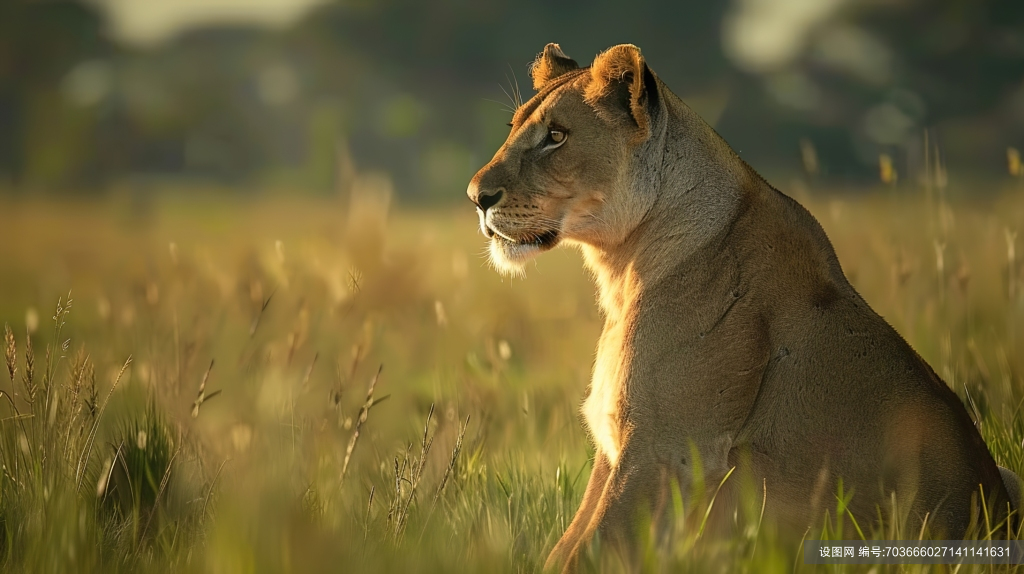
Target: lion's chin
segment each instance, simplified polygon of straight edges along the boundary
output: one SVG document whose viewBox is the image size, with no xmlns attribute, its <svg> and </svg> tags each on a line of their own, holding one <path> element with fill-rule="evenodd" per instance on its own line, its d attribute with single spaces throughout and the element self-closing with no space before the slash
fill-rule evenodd
<svg viewBox="0 0 1024 574">
<path fill-rule="evenodd" d="M 537 255 L 554 247 L 558 242 L 558 232 L 550 232 L 540 237 L 537 241 L 518 243 L 511 242 L 498 235 L 493 236 L 490 243 L 490 258 L 497 270 L 508 275 L 523 275 L 525 268 L 525 264 Z"/>
</svg>

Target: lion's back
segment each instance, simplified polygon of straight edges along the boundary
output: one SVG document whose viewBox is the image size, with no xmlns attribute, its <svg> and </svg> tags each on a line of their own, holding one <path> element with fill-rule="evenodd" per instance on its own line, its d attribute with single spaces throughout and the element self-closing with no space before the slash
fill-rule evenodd
<svg viewBox="0 0 1024 574">
<path fill-rule="evenodd" d="M 819 476 L 824 471 L 830 478 L 829 487 L 841 476 L 847 488 L 858 490 L 853 507 L 870 516 L 891 490 L 910 495 L 919 511 L 932 513 L 932 522 L 950 533 L 961 534 L 970 511 L 970 497 L 980 483 L 997 496 L 1005 495 L 996 465 L 958 397 L 900 335 L 859 296 L 843 275 L 830 244 L 814 218 L 800 206 L 801 213 L 789 216 L 800 224 L 789 231 L 806 248 L 819 254 L 817 260 L 801 256 L 799 269 L 773 275 L 787 284 L 772 286 L 765 304 L 772 346 L 758 398 L 744 434 L 750 437 L 752 448 L 774 461 L 780 476 Z"/>
</svg>

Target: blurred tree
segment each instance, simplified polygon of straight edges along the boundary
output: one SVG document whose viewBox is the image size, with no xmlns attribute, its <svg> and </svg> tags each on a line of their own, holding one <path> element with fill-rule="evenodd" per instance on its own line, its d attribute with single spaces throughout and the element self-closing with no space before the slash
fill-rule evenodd
<svg viewBox="0 0 1024 574">
<path fill-rule="evenodd" d="M 91 126 L 96 112 L 77 109 L 68 100 L 80 86 L 66 84 L 67 74 L 84 61 L 106 58 L 112 55 L 113 48 L 101 35 L 101 19 L 94 10 L 77 2 L 55 1 L 6 0 L 0 4 L 0 173 L 11 179 L 66 184 L 88 177 L 93 147 Z"/>
<path fill-rule="evenodd" d="M 822 7 L 814 19 L 791 12 L 801 0 L 778 0 L 771 3 L 737 0 L 726 18 L 723 39 L 734 63 L 749 73 L 757 89 L 737 93 L 722 127 L 734 145 L 760 158 L 770 156 L 764 145 L 774 143 L 785 149 L 808 135 L 818 146 L 825 170 L 868 177 L 879 153 L 895 153 L 911 173 L 920 170 L 923 130 L 931 128 L 951 161 L 959 163 L 961 169 L 975 167 L 994 174 L 1003 148 L 1024 136 L 1024 3 L 1014 0 L 879 0 L 823 0 L 813 6 Z M 760 125 L 768 129 L 743 129 L 743 125 Z"/>
<path fill-rule="evenodd" d="M 66 1 L 0 0 L 0 178 L 62 186 L 90 185 L 125 176 L 202 178 L 235 184 L 282 183 L 326 191 L 333 189 L 339 142 L 346 141 L 356 168 L 391 172 L 401 195 L 437 198 L 493 153 L 507 132 L 506 94 L 531 96 L 527 66 L 545 43 L 555 41 L 584 66 L 599 51 L 620 42 L 637 43 L 656 72 L 714 126 L 743 156 L 762 172 L 800 172 L 804 148 L 814 148 L 818 177 L 875 180 L 879 153 L 889 154 L 901 174 L 913 175 L 923 129 L 932 128 L 949 161 L 1002 173 L 1002 149 L 1024 141 L 1024 5 L 1018 0 L 731 0 L 700 1 L 635 0 L 627 5 L 612 0 L 508 3 L 495 0 L 346 0 L 322 4 L 291 28 L 280 30 L 221 24 L 187 30 L 160 44 L 144 47 L 116 46 L 104 37 L 104 22 L 90 5 Z"/>
</svg>

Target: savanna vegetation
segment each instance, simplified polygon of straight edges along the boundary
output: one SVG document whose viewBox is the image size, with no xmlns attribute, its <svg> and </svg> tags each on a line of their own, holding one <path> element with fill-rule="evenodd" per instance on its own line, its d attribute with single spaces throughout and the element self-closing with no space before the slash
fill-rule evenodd
<svg viewBox="0 0 1024 574">
<path fill-rule="evenodd" d="M 501 278 L 488 267 L 472 209 L 409 210 L 389 204 L 386 181 L 361 176 L 346 200 L 189 193 L 58 201 L 13 195 L 0 198 L 0 322 L 6 323 L 0 399 L 0 570 L 15 572 L 116 571 L 306 572 L 311 571 L 536 571 L 574 513 L 588 476 L 592 452 L 578 415 L 601 323 L 590 282 L 576 254 L 562 249 L 542 256 L 523 278 Z M 999 464 L 1024 472 L 1024 287 L 1018 231 L 1024 228 L 1024 189 L 1016 181 L 980 191 L 941 183 L 902 184 L 851 196 L 800 185 L 789 189 L 823 222 L 854 285 L 962 397 Z M 758 525 L 757 507 L 770 490 L 755 495 L 746 524 L 734 539 L 698 545 L 699 532 L 688 532 L 667 550 L 650 548 L 646 564 L 653 570 L 779 572 L 810 571 L 795 546 L 776 542 L 770 527 Z M 862 525 L 866 537 L 916 536 L 890 526 Z M 863 567 L 836 571 L 930 571 L 928 566 Z M 839 497 L 829 519 L 844 512 Z M 993 570 L 965 565 L 960 572 Z"/>
</svg>

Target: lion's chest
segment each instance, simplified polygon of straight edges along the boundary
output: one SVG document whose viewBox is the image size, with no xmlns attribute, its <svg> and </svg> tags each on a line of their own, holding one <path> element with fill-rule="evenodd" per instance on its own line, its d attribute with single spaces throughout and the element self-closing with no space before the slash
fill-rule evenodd
<svg viewBox="0 0 1024 574">
<path fill-rule="evenodd" d="M 621 449 L 621 431 L 622 409 L 625 397 L 629 353 L 626 329 L 622 322 L 606 323 L 598 345 L 597 355 L 589 395 L 583 406 L 583 413 L 598 450 L 607 456 L 612 466 L 616 465 Z"/>
</svg>

